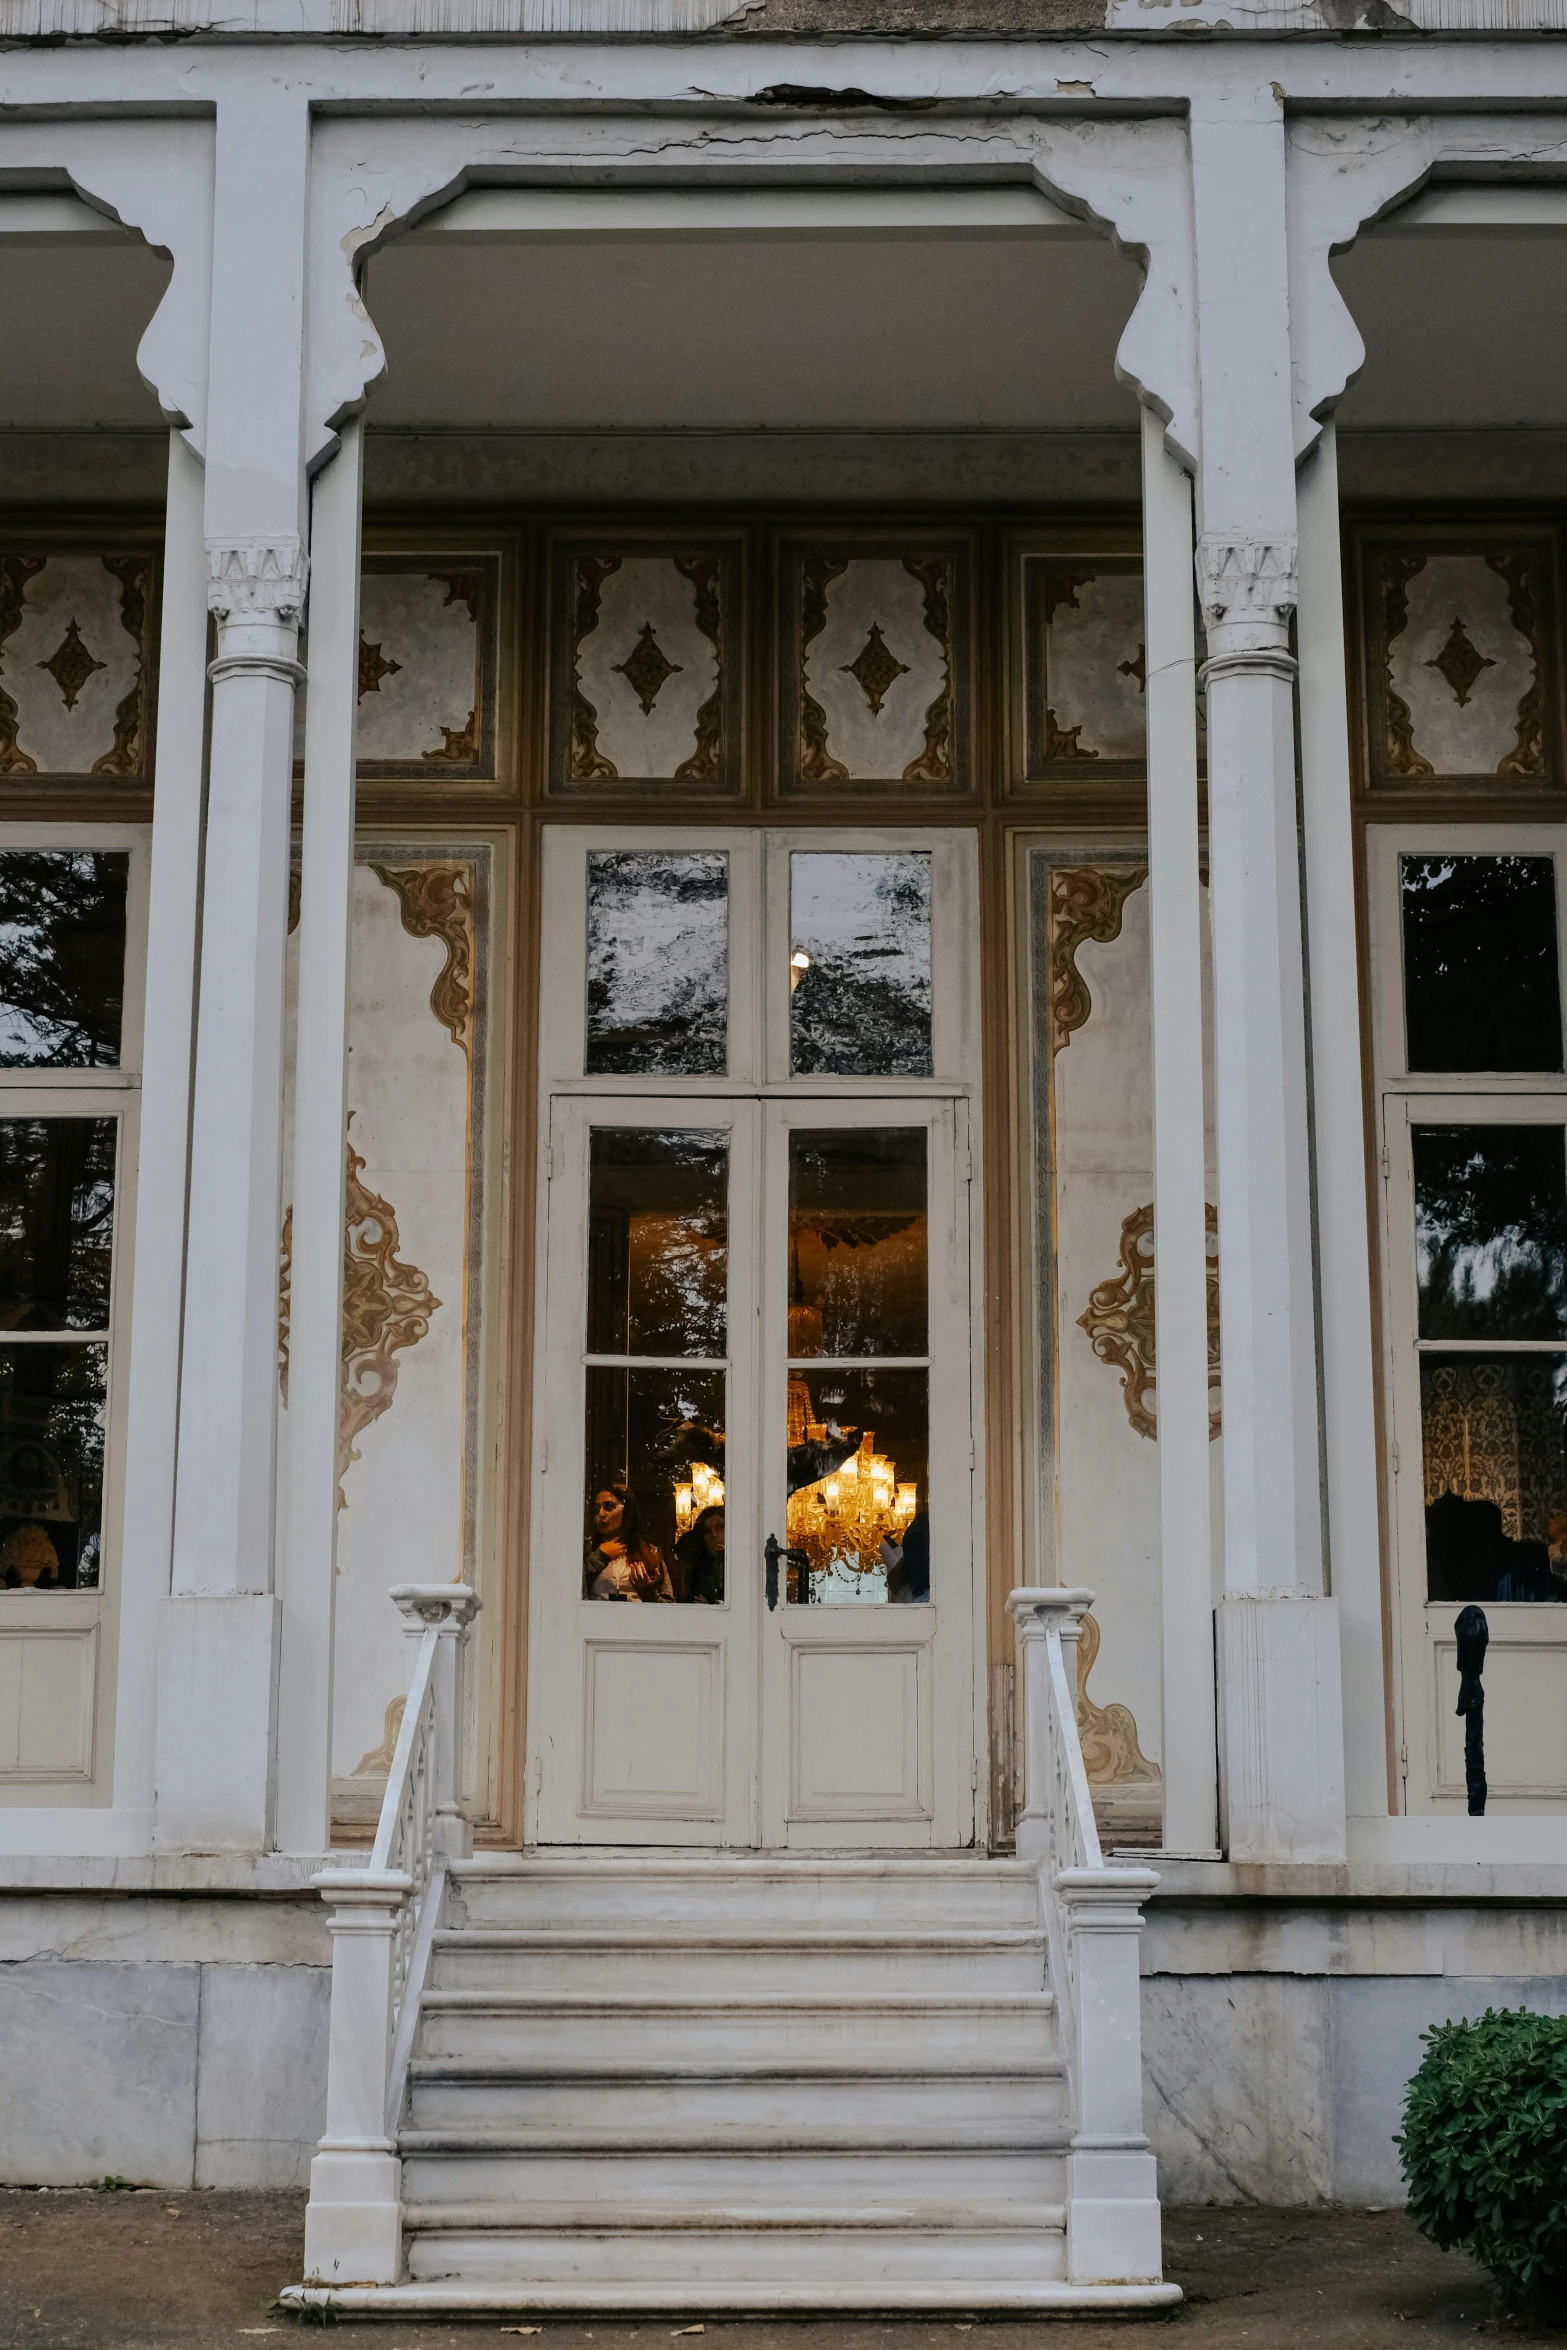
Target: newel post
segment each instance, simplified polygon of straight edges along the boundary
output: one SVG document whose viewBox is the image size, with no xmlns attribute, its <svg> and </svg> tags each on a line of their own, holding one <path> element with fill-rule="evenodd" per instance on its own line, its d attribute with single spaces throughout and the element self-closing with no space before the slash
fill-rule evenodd
<svg viewBox="0 0 1567 2350">
<path fill-rule="evenodd" d="M 434 1850 L 444 1860 L 471 1856 L 473 1833 L 460 1808 L 460 1757 L 459 1734 L 462 1660 L 470 1625 L 482 1605 L 473 1590 L 464 1584 L 405 1583 L 392 1587 L 389 1595 L 403 1616 L 409 1645 L 410 1681 L 420 1642 L 431 1628 L 439 1635 L 435 1664 L 430 1769 L 435 1822 Z"/>
<path fill-rule="evenodd" d="M 1050 1760 L 1048 1632 L 1055 1627 L 1060 1633 L 1070 1686 L 1076 1694 L 1076 1653 L 1082 1619 L 1092 1605 L 1094 1593 L 1086 1588 L 1042 1586 L 1015 1588 L 1006 1601 L 1020 1642 L 1019 1681 L 1023 1758 L 1023 1800 L 1017 1815 L 1015 1837 L 1018 1858 L 1037 1867 L 1047 1862 L 1051 1839 L 1049 1812 Z"/>
<path fill-rule="evenodd" d="M 1060 1870 L 1054 1879 L 1073 1985 L 1072 2014 L 1062 2025 L 1073 2033 L 1074 2131 L 1069 2159 L 1067 2273 L 1072 2282 L 1159 2279 L 1163 2267 L 1156 2162 L 1143 2129 L 1139 1950 L 1143 1900 L 1158 1886 L 1157 1874 L 1149 1869 Z"/>
<path fill-rule="evenodd" d="M 385 2125 L 386 2088 L 392 2040 L 395 1940 L 411 1880 L 402 1872 L 329 1868 L 312 1881 L 331 1906 L 332 1967 L 326 2126 L 311 2168 L 305 2239 L 306 2281 L 327 2284 L 395 2284 L 401 2275 L 401 2164 Z"/>
</svg>

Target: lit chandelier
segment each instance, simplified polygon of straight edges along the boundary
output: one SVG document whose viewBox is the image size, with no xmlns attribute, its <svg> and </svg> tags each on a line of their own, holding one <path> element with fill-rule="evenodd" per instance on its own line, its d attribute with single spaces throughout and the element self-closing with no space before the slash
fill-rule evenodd
<svg viewBox="0 0 1567 2350">
<path fill-rule="evenodd" d="M 690 1463 L 690 1482 L 675 1486 L 674 1495 L 677 1539 L 688 1531 L 705 1509 L 723 1506 L 725 1496 L 723 1480 L 713 1468 L 699 1461 Z"/>
<path fill-rule="evenodd" d="M 805 1551 L 812 1572 L 855 1581 L 886 1571 L 880 1551 L 884 1542 L 899 1544 L 918 1507 L 915 1482 L 898 1483 L 894 1460 L 876 1452 L 874 1430 L 863 1430 L 858 1450 L 832 1472 L 790 1496 L 786 1513 L 789 1546 Z M 805 1378 L 792 1373 L 789 1382 L 789 1445 L 829 1440 L 829 1425 L 814 1419 Z"/>
</svg>

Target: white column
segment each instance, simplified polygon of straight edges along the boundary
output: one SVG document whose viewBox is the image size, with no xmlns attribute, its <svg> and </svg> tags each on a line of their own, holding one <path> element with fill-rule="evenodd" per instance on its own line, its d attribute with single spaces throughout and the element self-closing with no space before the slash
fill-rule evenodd
<svg viewBox="0 0 1567 2350">
<path fill-rule="evenodd" d="M 271 1842 L 279 1616 L 273 1569 L 283 993 L 297 641 L 305 578 L 301 444 L 304 229 L 309 119 L 302 93 L 263 81 L 220 106 L 216 136 L 205 515 L 209 604 L 218 624 L 212 686 L 171 1590 L 159 1626 L 154 1843 L 161 1850 L 259 1850 Z"/>
<path fill-rule="evenodd" d="M 1324 1588 L 1311 1175 L 1290 621 L 1297 595 L 1283 111 L 1274 86 L 1218 84 L 1191 116 L 1203 463 L 1198 578 L 1208 637 L 1208 790 L 1224 1439 L 1224 1594 L 1219 1613 L 1222 1785 L 1226 1847 L 1237 1861 L 1328 1861 L 1344 1857 L 1343 1755 L 1336 1616 Z"/>
<path fill-rule="evenodd" d="M 282 1607 L 276 1839 L 281 1850 L 323 1851 L 330 1842 L 331 1726 L 343 1285 L 348 1006 L 358 673 L 362 426 L 354 420 L 343 426 L 339 451 L 314 484 L 299 945 L 290 1289 L 287 1526 L 280 1575 Z"/>
<path fill-rule="evenodd" d="M 1164 1848 L 1173 1853 L 1210 1853 L 1216 1842 L 1217 1771 L 1210 1504 L 1202 933 L 1198 811 L 1191 487 L 1187 475 L 1166 449 L 1162 421 L 1146 407 L 1142 418 L 1148 817 L 1155 1152 L 1155 1304 L 1161 1536 Z"/>
<path fill-rule="evenodd" d="M 114 1804 L 151 1816 L 158 1614 L 170 1584 L 191 1078 L 204 790 L 208 622 L 203 466 L 177 429 L 170 436 L 158 674 L 158 694 L 133 1284 L 127 1400 Z"/>
<path fill-rule="evenodd" d="M 1386 1816 L 1389 1796 L 1369 1221 L 1340 523 L 1335 430 L 1330 421 L 1297 478 L 1300 600 L 1296 623 L 1300 700 L 1301 787 L 1311 1026 L 1311 1066 L 1330 1570 L 1341 1626 L 1347 1804 L 1350 1815 Z"/>
</svg>

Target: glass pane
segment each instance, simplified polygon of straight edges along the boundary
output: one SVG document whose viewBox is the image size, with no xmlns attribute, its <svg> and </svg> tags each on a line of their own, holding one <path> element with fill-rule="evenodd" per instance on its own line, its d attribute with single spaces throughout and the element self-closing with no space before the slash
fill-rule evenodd
<svg viewBox="0 0 1567 2350">
<path fill-rule="evenodd" d="M 791 856 L 791 1068 L 794 1074 L 932 1075 L 931 860 L 928 853 L 799 853 Z"/>
<path fill-rule="evenodd" d="M 790 1278 L 788 1348 L 791 1357 L 921 1355 L 926 1351 L 927 1226 L 925 1128 L 793 1130 L 790 1135 Z"/>
<path fill-rule="evenodd" d="M 717 1604 L 724 1598 L 723 1524 L 725 1441 L 725 1373 L 590 1367 L 586 1373 L 586 1475 L 583 1593 L 584 1599 Z"/>
<path fill-rule="evenodd" d="M 595 1128 L 590 1139 L 590 1184 L 588 1350 L 592 1354 L 723 1356 L 726 1350 L 727 1215 L 727 1142 L 711 1133 Z"/>
<path fill-rule="evenodd" d="M 96 1589 L 101 1573 L 101 1512 L 105 1427 L 106 1347 L 99 1343 L 73 1346 L 46 1344 L 0 1347 L 0 1583 L 9 1589 Z"/>
<path fill-rule="evenodd" d="M 726 853 L 589 852 L 587 875 L 587 1074 L 719 1074 L 727 1069 L 728 969 L 728 861 Z"/>
<path fill-rule="evenodd" d="M 104 1329 L 109 1320 L 115 1177 L 115 1121 L 110 1118 L 0 1119 L 0 1330 Z"/>
<path fill-rule="evenodd" d="M 1564 1065 L 1554 860 L 1548 856 L 1423 855 L 1400 858 L 1400 877 L 1408 1066 L 1412 1071 L 1559 1072 Z"/>
<path fill-rule="evenodd" d="M 129 859 L 127 852 L 38 850 L 0 850 L 0 1067 L 97 1067 L 118 1065 L 120 1057 Z"/>
<path fill-rule="evenodd" d="M 1567 1426 L 1567 1357 L 1503 1355 L 1421 1356 L 1421 1384 L 1428 1597 L 1441 1602 L 1567 1600 L 1567 1462 L 1563 1453 Z"/>
<path fill-rule="evenodd" d="M 928 1473 L 928 1373 L 924 1370 L 820 1370 L 789 1373 L 787 1545 L 806 1552 L 806 1569 L 789 1569 L 788 1598 L 793 1603 L 919 1603 L 931 1599 Z"/>
<path fill-rule="evenodd" d="M 1546 1338 L 1567 1332 L 1567 1173 L 1563 1128 L 1552 1125 L 1469 1125 L 1457 1127 L 1416 1127 L 1413 1132 L 1420 1337 L 1433 1339 Z"/>
</svg>

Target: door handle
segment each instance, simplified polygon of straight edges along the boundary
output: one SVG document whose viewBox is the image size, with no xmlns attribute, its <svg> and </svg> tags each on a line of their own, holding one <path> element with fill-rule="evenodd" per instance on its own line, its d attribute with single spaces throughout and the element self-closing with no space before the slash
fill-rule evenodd
<svg viewBox="0 0 1567 2350">
<path fill-rule="evenodd" d="M 776 1609 L 779 1597 L 779 1565 L 781 1561 L 804 1572 L 808 1565 L 807 1555 L 802 1549 L 781 1546 L 770 1532 L 764 1546 L 766 1603 L 770 1611 Z"/>
</svg>

